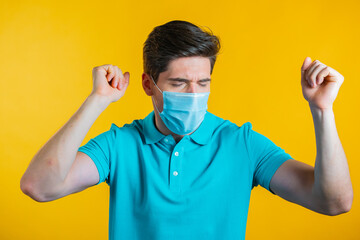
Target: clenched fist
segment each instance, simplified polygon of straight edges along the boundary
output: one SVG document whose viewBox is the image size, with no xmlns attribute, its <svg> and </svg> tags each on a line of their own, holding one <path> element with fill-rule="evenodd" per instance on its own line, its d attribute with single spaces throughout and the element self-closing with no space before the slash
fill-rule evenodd
<svg viewBox="0 0 360 240">
<path fill-rule="evenodd" d="M 99 67 L 94 67 L 92 71 L 93 79 L 93 89 L 91 94 L 96 95 L 103 97 L 109 101 L 110 103 L 118 101 L 124 94 L 129 84 L 129 79 L 130 75 L 129 72 L 122 73 L 121 69 L 116 66 L 109 64 L 98 66 Z"/>
<path fill-rule="evenodd" d="M 310 106 L 315 108 L 324 110 L 327 109 L 332 109 L 333 105 L 338 93 L 340 87 L 344 81 L 344 78 L 339 72 L 317 60 L 312 62 L 310 57 L 306 57 L 301 68 L 301 82 L 303 95 L 305 99 L 309 102 Z"/>
</svg>

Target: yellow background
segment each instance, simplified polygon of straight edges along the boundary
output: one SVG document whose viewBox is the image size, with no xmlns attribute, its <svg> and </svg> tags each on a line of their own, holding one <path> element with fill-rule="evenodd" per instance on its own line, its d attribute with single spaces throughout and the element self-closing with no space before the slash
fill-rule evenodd
<svg viewBox="0 0 360 240">
<path fill-rule="evenodd" d="M 106 182 L 52 202 L 38 203 L 22 193 L 20 189 L 20 180 L 33 156 L 54 133 L 75 113 L 92 89 L 92 68 L 104 64 L 113 64 L 130 73 L 130 85 L 124 97 L 119 101 L 110 105 L 98 118 L 88 133 L 82 144 L 110 128 L 111 122 L 121 126 L 134 120 L 144 118 L 152 109 L 151 99 L 145 94 L 141 86 L 142 63 L 142 47 L 147 36 L 155 26 L 177 19 L 190 21 L 196 24 L 209 27 L 221 38 L 222 48 L 214 69 L 208 111 L 240 125 L 250 120 L 254 129 L 266 136 L 297 160 L 314 166 L 316 154 L 315 134 L 310 110 L 302 94 L 300 82 L 300 68 L 306 56 L 316 59 L 340 72 L 346 78 L 333 105 L 337 129 L 348 160 L 355 195 L 352 209 L 348 213 L 332 217 L 316 213 L 271 194 L 259 185 L 252 192 L 247 225 L 246 239 L 360 239 L 360 211 L 357 196 L 360 180 L 356 172 L 360 170 L 359 125 L 360 106 L 359 55 L 360 32 L 359 1 L 213 1 L 207 0 L 157 1 L 9 1 L 0 1 L 0 107 L 1 111 L 0 166 L 1 195 L 0 200 L 0 239 L 108 239 L 109 188 Z"/>
</svg>

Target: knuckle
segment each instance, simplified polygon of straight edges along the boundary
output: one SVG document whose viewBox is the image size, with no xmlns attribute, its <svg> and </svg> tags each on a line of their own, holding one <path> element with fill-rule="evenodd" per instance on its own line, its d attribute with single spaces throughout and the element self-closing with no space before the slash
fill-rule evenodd
<svg viewBox="0 0 360 240">
<path fill-rule="evenodd" d="M 105 65 L 103 65 L 99 66 L 104 68 L 107 67 L 111 68 L 112 66 L 112 64 L 103 64 Z"/>
</svg>

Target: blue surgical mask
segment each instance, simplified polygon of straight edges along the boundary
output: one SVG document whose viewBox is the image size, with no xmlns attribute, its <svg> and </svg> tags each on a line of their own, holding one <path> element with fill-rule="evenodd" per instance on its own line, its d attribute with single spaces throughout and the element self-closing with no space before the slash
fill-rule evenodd
<svg viewBox="0 0 360 240">
<path fill-rule="evenodd" d="M 155 107 L 164 123 L 169 130 L 179 135 L 185 135 L 190 133 L 196 130 L 200 125 L 204 119 L 207 109 L 207 103 L 210 92 L 198 93 L 191 93 L 175 92 L 161 91 L 155 82 L 151 76 L 151 78 L 158 90 L 162 93 L 163 97 L 163 109 L 161 114 L 154 102 Z M 153 95 L 152 98 L 154 100 Z"/>
</svg>

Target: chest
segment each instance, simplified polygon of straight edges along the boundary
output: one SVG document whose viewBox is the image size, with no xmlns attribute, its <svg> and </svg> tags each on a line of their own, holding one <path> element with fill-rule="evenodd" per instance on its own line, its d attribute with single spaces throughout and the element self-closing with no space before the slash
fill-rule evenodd
<svg viewBox="0 0 360 240">
<path fill-rule="evenodd" d="M 164 209 L 167 213 L 172 206 L 183 206 L 188 208 L 192 206 L 202 206 L 206 209 L 207 205 L 215 206 L 219 204 L 229 204 L 230 199 L 235 200 L 240 200 L 242 193 L 245 197 L 251 191 L 252 177 L 252 173 L 248 157 L 245 149 L 235 149 L 226 144 L 210 144 L 206 145 L 188 144 L 182 142 L 172 145 L 158 143 L 158 146 L 148 145 L 144 146 L 145 149 L 135 149 L 136 154 L 128 155 L 119 155 L 116 164 L 112 170 L 113 179 L 116 179 L 110 187 L 120 192 L 126 192 L 132 196 L 134 202 L 142 203 L 147 202 L 153 209 Z M 203 201 L 210 198 L 211 200 Z"/>
</svg>

